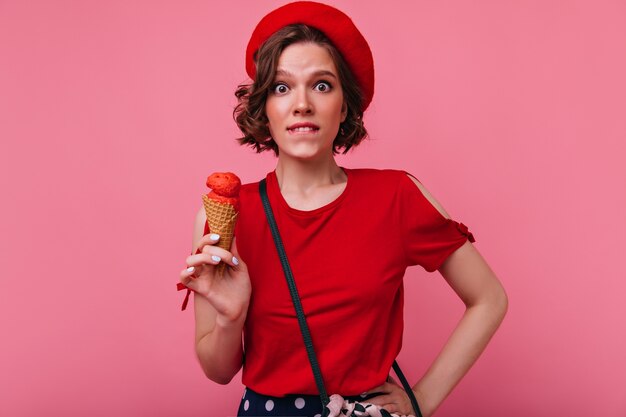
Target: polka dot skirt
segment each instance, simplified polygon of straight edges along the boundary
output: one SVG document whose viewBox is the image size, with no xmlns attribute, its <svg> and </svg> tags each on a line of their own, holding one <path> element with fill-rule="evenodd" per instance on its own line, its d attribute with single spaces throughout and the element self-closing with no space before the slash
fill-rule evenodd
<svg viewBox="0 0 626 417">
<path fill-rule="evenodd" d="M 255 392 L 249 388 L 245 388 L 243 396 L 239 408 L 237 416 L 239 417 L 250 416 L 248 417 L 267 416 L 296 417 L 322 417 L 322 405 L 320 397 L 315 395 L 300 395 L 294 394 L 283 397 L 275 397 L 263 395 Z M 367 395 L 349 397 L 345 397 L 345 400 L 362 401 L 380 394 L 378 393 L 371 393 Z"/>
</svg>

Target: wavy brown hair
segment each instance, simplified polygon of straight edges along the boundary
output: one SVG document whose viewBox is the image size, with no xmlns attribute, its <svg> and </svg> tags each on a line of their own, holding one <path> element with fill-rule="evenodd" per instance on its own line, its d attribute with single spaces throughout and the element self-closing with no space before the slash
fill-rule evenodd
<svg viewBox="0 0 626 417">
<path fill-rule="evenodd" d="M 273 85 L 280 55 L 287 46 L 301 42 L 313 42 L 325 48 L 331 56 L 337 69 L 345 101 L 347 105 L 347 117 L 341 124 L 333 143 L 333 154 L 338 154 L 343 148 L 343 154 L 347 153 L 350 148 L 359 144 L 368 135 L 363 123 L 363 114 L 362 109 L 363 96 L 355 78 L 341 54 L 327 37 L 319 30 L 303 24 L 296 24 L 283 27 L 265 41 L 254 55 L 254 59 L 256 66 L 256 77 L 251 84 L 240 84 L 235 93 L 238 103 L 233 112 L 233 117 L 244 136 L 236 139 L 240 144 L 253 147 L 257 153 L 271 149 L 277 157 L 279 153 L 277 144 L 271 137 L 269 129 L 266 125 L 268 120 L 265 110 L 266 100 L 269 92 Z"/>
</svg>

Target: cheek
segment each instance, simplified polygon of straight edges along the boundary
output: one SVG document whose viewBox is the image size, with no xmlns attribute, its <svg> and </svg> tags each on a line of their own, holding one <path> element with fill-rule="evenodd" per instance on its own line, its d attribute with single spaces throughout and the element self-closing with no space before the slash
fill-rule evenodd
<svg viewBox="0 0 626 417">
<path fill-rule="evenodd" d="M 328 109 L 328 117 L 332 119 L 334 121 L 341 122 L 342 116 L 341 112 L 342 110 L 342 104 L 344 104 L 340 101 L 338 102 L 334 102 L 333 105 L 329 106 Z"/>
<path fill-rule="evenodd" d="M 334 101 L 334 113 L 339 116 L 338 117 L 340 121 L 342 117 L 342 112 L 344 103 L 343 99 L 343 95 L 338 95 Z"/>
<path fill-rule="evenodd" d="M 272 123 L 276 123 L 276 116 L 274 110 L 272 106 L 269 105 L 265 107 L 265 112 L 267 120 L 266 126 L 268 129 L 271 135 L 273 136 L 273 134 Z"/>
<path fill-rule="evenodd" d="M 275 131 L 277 131 L 278 127 L 277 127 L 275 122 L 272 122 L 272 119 L 268 117 L 269 121 L 268 122 L 266 125 L 268 129 L 271 136 L 274 137 L 275 135 Z"/>
<path fill-rule="evenodd" d="M 278 123 L 284 118 L 283 113 L 283 111 L 280 106 L 276 103 L 271 103 L 265 106 L 265 112 L 268 119 L 268 124 L 271 123 L 277 124 Z"/>
<path fill-rule="evenodd" d="M 279 132 L 279 127 L 275 125 L 274 126 L 270 123 L 268 121 L 267 126 L 269 132 L 269 136 L 276 141 L 277 139 L 277 132 Z"/>
</svg>

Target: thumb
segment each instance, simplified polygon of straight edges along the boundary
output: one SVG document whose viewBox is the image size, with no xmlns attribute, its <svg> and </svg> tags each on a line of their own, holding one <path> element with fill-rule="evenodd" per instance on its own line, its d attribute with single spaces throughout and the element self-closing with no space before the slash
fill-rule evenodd
<svg viewBox="0 0 626 417">
<path fill-rule="evenodd" d="M 231 251 L 233 255 L 234 256 L 239 260 L 240 264 L 241 265 L 245 265 L 245 264 L 241 258 L 240 254 L 239 254 L 236 241 L 237 241 L 237 238 L 235 237 L 234 236 L 231 248 Z"/>
<path fill-rule="evenodd" d="M 233 240 L 231 246 L 231 251 L 234 255 L 238 255 L 239 253 L 238 254 L 237 243 L 236 245 L 237 238 L 235 237 L 233 237 Z"/>
</svg>

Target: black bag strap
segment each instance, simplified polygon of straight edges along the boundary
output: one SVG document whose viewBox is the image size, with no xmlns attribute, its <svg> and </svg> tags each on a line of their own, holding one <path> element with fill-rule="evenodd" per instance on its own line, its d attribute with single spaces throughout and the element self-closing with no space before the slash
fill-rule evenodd
<svg viewBox="0 0 626 417">
<path fill-rule="evenodd" d="M 392 366 L 396 374 L 400 380 L 402 385 L 404 388 L 411 402 L 413 408 L 416 414 L 416 417 L 422 417 L 421 411 L 418 404 L 413 391 L 407 380 L 401 370 L 396 360 L 395 359 Z"/>
<path fill-rule="evenodd" d="M 324 416 L 328 414 L 326 406 L 330 401 L 324 384 L 319 365 L 313 346 L 310 332 L 308 327 L 292 273 L 271 207 L 267 194 L 267 189 L 266 180 L 262 179 L 259 183 L 259 189 L 264 209 L 287 281 L 290 292 L 298 318 L 300 328 L 304 341 L 310 363 L 324 408 Z M 419 406 L 412 390 L 409 384 L 396 361 L 394 359 L 393 368 L 409 397 L 417 417 L 422 417 Z"/>
<path fill-rule="evenodd" d="M 303 310 L 297 290 L 280 235 L 271 208 L 267 195 L 265 178 L 260 182 L 259 186 L 264 208 L 281 262 L 288 284 L 291 295 L 297 315 L 302 335 L 318 389 L 324 406 L 329 403 L 329 398 L 327 394 L 315 352 L 314 351 L 309 329 L 305 319 Z"/>
</svg>

